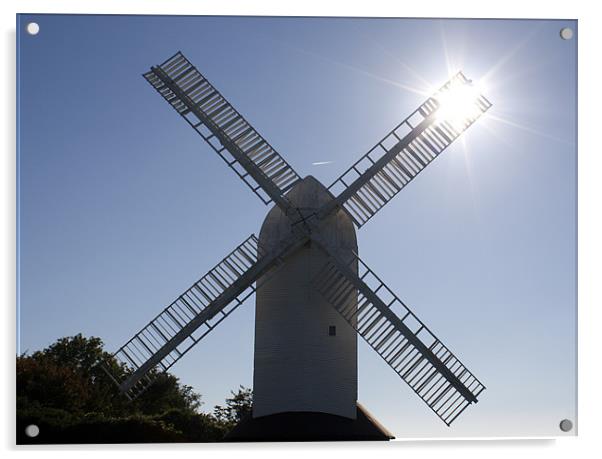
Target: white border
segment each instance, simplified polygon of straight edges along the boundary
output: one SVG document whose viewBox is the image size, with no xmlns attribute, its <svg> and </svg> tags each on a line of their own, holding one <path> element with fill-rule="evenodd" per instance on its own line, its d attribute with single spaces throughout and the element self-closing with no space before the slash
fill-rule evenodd
<svg viewBox="0 0 602 459">
<path fill-rule="evenodd" d="M 252 458 L 277 456 L 304 457 L 308 455 L 333 455 L 342 452 L 353 457 L 374 453 L 385 456 L 411 455 L 417 457 L 446 454 L 446 458 L 505 457 L 512 455 L 552 458 L 591 457 L 602 450 L 598 442 L 601 408 L 600 397 L 600 333 L 602 301 L 602 273 L 600 269 L 602 222 L 601 214 L 602 150 L 599 146 L 600 128 L 596 125 L 602 114 L 600 49 L 602 44 L 602 22 L 592 1 L 561 1 L 529 2 L 522 0 L 506 0 L 494 2 L 465 0 L 416 2 L 406 3 L 382 0 L 358 1 L 320 1 L 310 0 L 290 2 L 254 0 L 211 1 L 157 0 L 82 1 L 64 0 L 45 1 L 3 0 L 0 4 L 3 44 L 2 87 L 5 104 L 0 125 L 4 147 L 1 168 L 0 229 L 3 259 L 0 278 L 3 293 L 5 365 L 0 382 L 4 399 L 0 445 L 11 455 L 20 449 L 22 455 L 28 456 L 43 451 L 48 457 L 79 456 L 84 451 L 91 456 L 142 454 L 146 457 L 160 457 L 175 449 L 178 455 L 220 454 L 243 454 Z M 579 277 L 579 436 L 550 440 L 533 440 L 517 439 L 416 441 L 408 440 L 390 443 L 238 444 L 124 446 L 14 447 L 15 263 L 15 18 L 16 12 L 29 13 L 178 14 L 340 16 L 449 17 L 512 18 L 559 18 L 579 20 Z"/>
</svg>

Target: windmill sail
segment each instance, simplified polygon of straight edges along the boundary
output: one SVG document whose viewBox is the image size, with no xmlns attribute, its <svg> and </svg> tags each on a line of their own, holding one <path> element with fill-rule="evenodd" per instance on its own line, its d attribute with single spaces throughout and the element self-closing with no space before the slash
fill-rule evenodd
<svg viewBox="0 0 602 459">
<path fill-rule="evenodd" d="M 391 131 L 386 136 L 339 177 L 329 188 L 333 193 L 340 193 L 335 200 L 322 210 L 322 217 L 342 205 L 358 227 L 362 226 L 386 204 L 485 112 L 493 105 L 484 96 L 474 93 L 467 96 L 471 99 L 461 102 L 467 105 L 459 116 L 441 114 L 442 97 L 461 88 L 470 87 L 470 81 L 463 74 L 459 72 L 409 116 Z"/>
<path fill-rule="evenodd" d="M 110 375 L 117 384 L 122 392 L 132 399 L 141 394 L 161 372 L 166 371 L 188 351 L 247 299 L 255 290 L 254 281 L 281 261 L 278 253 L 266 253 L 259 245 L 255 235 L 251 235 L 206 274 L 153 319 L 114 354 L 117 361 L 125 366 L 130 371 L 119 381 L 117 375 Z"/>
<path fill-rule="evenodd" d="M 316 278 L 315 285 L 320 293 L 411 388 L 448 426 L 472 403 L 476 403 L 478 395 L 486 388 L 457 358 L 359 258 L 356 254 L 349 263 L 343 263 L 333 256 Z M 355 274 L 351 268 L 357 262 L 360 274 Z M 358 301 L 349 301 L 356 294 Z"/>
<path fill-rule="evenodd" d="M 266 205 L 273 201 L 285 209 L 288 205 L 283 194 L 299 180 L 299 176 L 285 160 L 205 78 L 188 60 L 182 53 L 178 52 L 162 64 L 151 69 L 144 77 L 222 158 Z"/>
</svg>

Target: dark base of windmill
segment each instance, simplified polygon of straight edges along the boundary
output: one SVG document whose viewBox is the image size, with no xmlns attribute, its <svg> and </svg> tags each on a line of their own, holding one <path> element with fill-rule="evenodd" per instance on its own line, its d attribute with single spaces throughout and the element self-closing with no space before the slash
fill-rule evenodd
<svg viewBox="0 0 602 459">
<path fill-rule="evenodd" d="M 395 438 L 390 432 L 374 419 L 364 407 L 357 404 L 357 419 L 352 419 L 330 414 L 315 412 L 288 412 L 255 418 L 248 416 L 242 419 L 229 433 L 223 441 L 230 442 L 278 442 L 333 441 L 386 441 Z"/>
</svg>

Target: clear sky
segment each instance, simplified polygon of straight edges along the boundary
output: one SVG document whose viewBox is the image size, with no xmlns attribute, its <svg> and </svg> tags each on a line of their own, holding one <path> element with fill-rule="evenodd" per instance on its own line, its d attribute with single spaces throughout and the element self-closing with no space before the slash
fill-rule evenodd
<svg viewBox="0 0 602 459">
<path fill-rule="evenodd" d="M 425 99 L 424 92 L 442 84 L 458 69 L 483 84 L 494 108 L 357 233 L 360 255 L 488 388 L 449 429 L 361 339 L 359 347 L 359 401 L 398 437 L 556 435 L 561 418 L 576 420 L 576 41 L 559 39 L 560 27 L 578 25 L 573 21 L 338 19 L 23 15 L 18 22 L 18 102 L 19 296 L 18 351 L 36 351 L 60 337 L 80 333 L 101 337 L 112 352 L 252 232 L 257 234 L 267 209 L 140 75 L 180 49 L 302 176 L 311 174 L 327 185 Z M 231 389 L 252 383 L 254 301 L 250 299 L 171 370 L 203 395 L 206 410 L 223 401 Z M 29 37 L 23 27 L 32 19 L 40 24 L 40 34 Z"/>
</svg>

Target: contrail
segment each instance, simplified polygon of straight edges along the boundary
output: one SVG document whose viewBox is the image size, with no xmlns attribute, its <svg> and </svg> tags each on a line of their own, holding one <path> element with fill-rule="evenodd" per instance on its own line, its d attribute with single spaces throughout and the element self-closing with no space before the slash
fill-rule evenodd
<svg viewBox="0 0 602 459">
<path fill-rule="evenodd" d="M 318 162 L 313 162 L 312 165 L 314 166 L 325 165 L 333 163 L 335 161 L 320 161 Z"/>
</svg>

